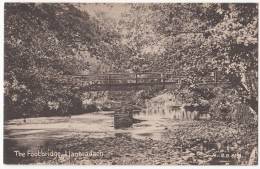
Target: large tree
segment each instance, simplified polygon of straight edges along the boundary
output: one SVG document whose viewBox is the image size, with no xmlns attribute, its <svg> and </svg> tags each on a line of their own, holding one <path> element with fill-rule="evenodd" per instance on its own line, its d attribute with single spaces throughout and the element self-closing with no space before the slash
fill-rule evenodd
<svg viewBox="0 0 260 169">
<path fill-rule="evenodd" d="M 106 60 L 107 57 L 113 55 L 107 50 L 114 47 L 110 40 L 116 39 L 116 32 L 111 28 L 105 29 L 101 22 L 82 11 L 72 4 L 49 4 L 11 3 L 5 3 L 5 49 L 4 57 L 5 65 L 5 107 L 6 117 L 11 116 L 18 116 L 24 113 L 42 113 L 44 108 L 48 107 L 48 103 L 53 102 L 57 102 L 64 107 L 68 107 L 71 99 L 77 97 L 83 92 L 77 92 L 74 85 L 68 84 L 69 78 L 63 78 L 71 75 L 100 71 L 100 64 L 104 67 L 110 67 Z M 32 109 L 38 105 L 41 107 L 34 110 Z"/>
</svg>

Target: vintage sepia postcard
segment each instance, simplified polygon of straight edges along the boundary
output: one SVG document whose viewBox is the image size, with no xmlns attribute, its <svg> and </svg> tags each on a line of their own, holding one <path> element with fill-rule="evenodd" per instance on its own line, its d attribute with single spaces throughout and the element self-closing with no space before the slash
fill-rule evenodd
<svg viewBox="0 0 260 169">
<path fill-rule="evenodd" d="M 258 7 L 258 3 L 48 3 L 4 2 L 4 121 L 3 156 L 4 164 L 93 165 L 258 165 Z"/>
</svg>

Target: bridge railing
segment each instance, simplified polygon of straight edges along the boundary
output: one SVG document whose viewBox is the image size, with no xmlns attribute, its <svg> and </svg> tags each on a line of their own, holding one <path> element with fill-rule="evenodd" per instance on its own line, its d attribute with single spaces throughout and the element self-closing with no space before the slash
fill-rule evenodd
<svg viewBox="0 0 260 169">
<path fill-rule="evenodd" d="M 190 75 L 178 73 L 170 73 L 152 72 L 149 72 L 145 73 L 116 73 L 85 75 L 69 75 L 56 77 L 61 81 L 64 81 L 68 83 L 77 85 L 80 84 L 80 86 L 93 85 L 106 85 L 127 84 L 139 84 L 160 83 L 164 84 L 171 83 L 182 83 L 182 81 L 191 81 L 194 83 L 210 83 L 227 82 L 227 79 L 222 78 L 225 77 L 219 73 L 213 72 L 208 72 L 207 75 L 195 76 L 191 74 Z"/>
</svg>

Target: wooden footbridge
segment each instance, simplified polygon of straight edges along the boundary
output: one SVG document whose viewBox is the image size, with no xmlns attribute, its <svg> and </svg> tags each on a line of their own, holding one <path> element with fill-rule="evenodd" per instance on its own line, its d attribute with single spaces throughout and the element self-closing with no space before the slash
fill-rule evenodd
<svg viewBox="0 0 260 169">
<path fill-rule="evenodd" d="M 65 84 L 70 84 L 86 91 L 107 91 L 134 90 L 138 90 L 150 87 L 158 86 L 164 88 L 175 87 L 180 85 L 184 83 L 188 83 L 189 80 L 198 85 L 213 85 L 228 84 L 227 80 L 222 78 L 222 76 L 217 72 L 208 72 L 207 75 L 200 76 L 196 76 L 183 73 L 173 73 L 151 72 L 147 72 L 143 73 L 109 73 L 103 74 L 81 75 L 73 75 L 63 76 L 62 79 L 67 83 Z"/>
</svg>

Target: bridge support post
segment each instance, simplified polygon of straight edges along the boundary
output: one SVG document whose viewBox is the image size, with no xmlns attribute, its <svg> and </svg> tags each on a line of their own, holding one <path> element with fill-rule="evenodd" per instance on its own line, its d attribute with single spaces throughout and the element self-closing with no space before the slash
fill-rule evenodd
<svg viewBox="0 0 260 169">
<path fill-rule="evenodd" d="M 137 86 L 138 82 L 138 73 L 136 73 L 135 76 L 135 90 L 139 89 L 138 88 L 138 84 Z"/>
<path fill-rule="evenodd" d="M 110 75 L 108 75 L 108 90 L 112 89 L 111 88 Z"/>
<path fill-rule="evenodd" d="M 214 78 L 215 86 L 217 86 L 217 71 L 214 71 Z"/>
<path fill-rule="evenodd" d="M 160 75 L 161 77 L 160 81 L 163 83 L 163 89 L 165 89 L 165 75 L 163 73 Z"/>
</svg>

